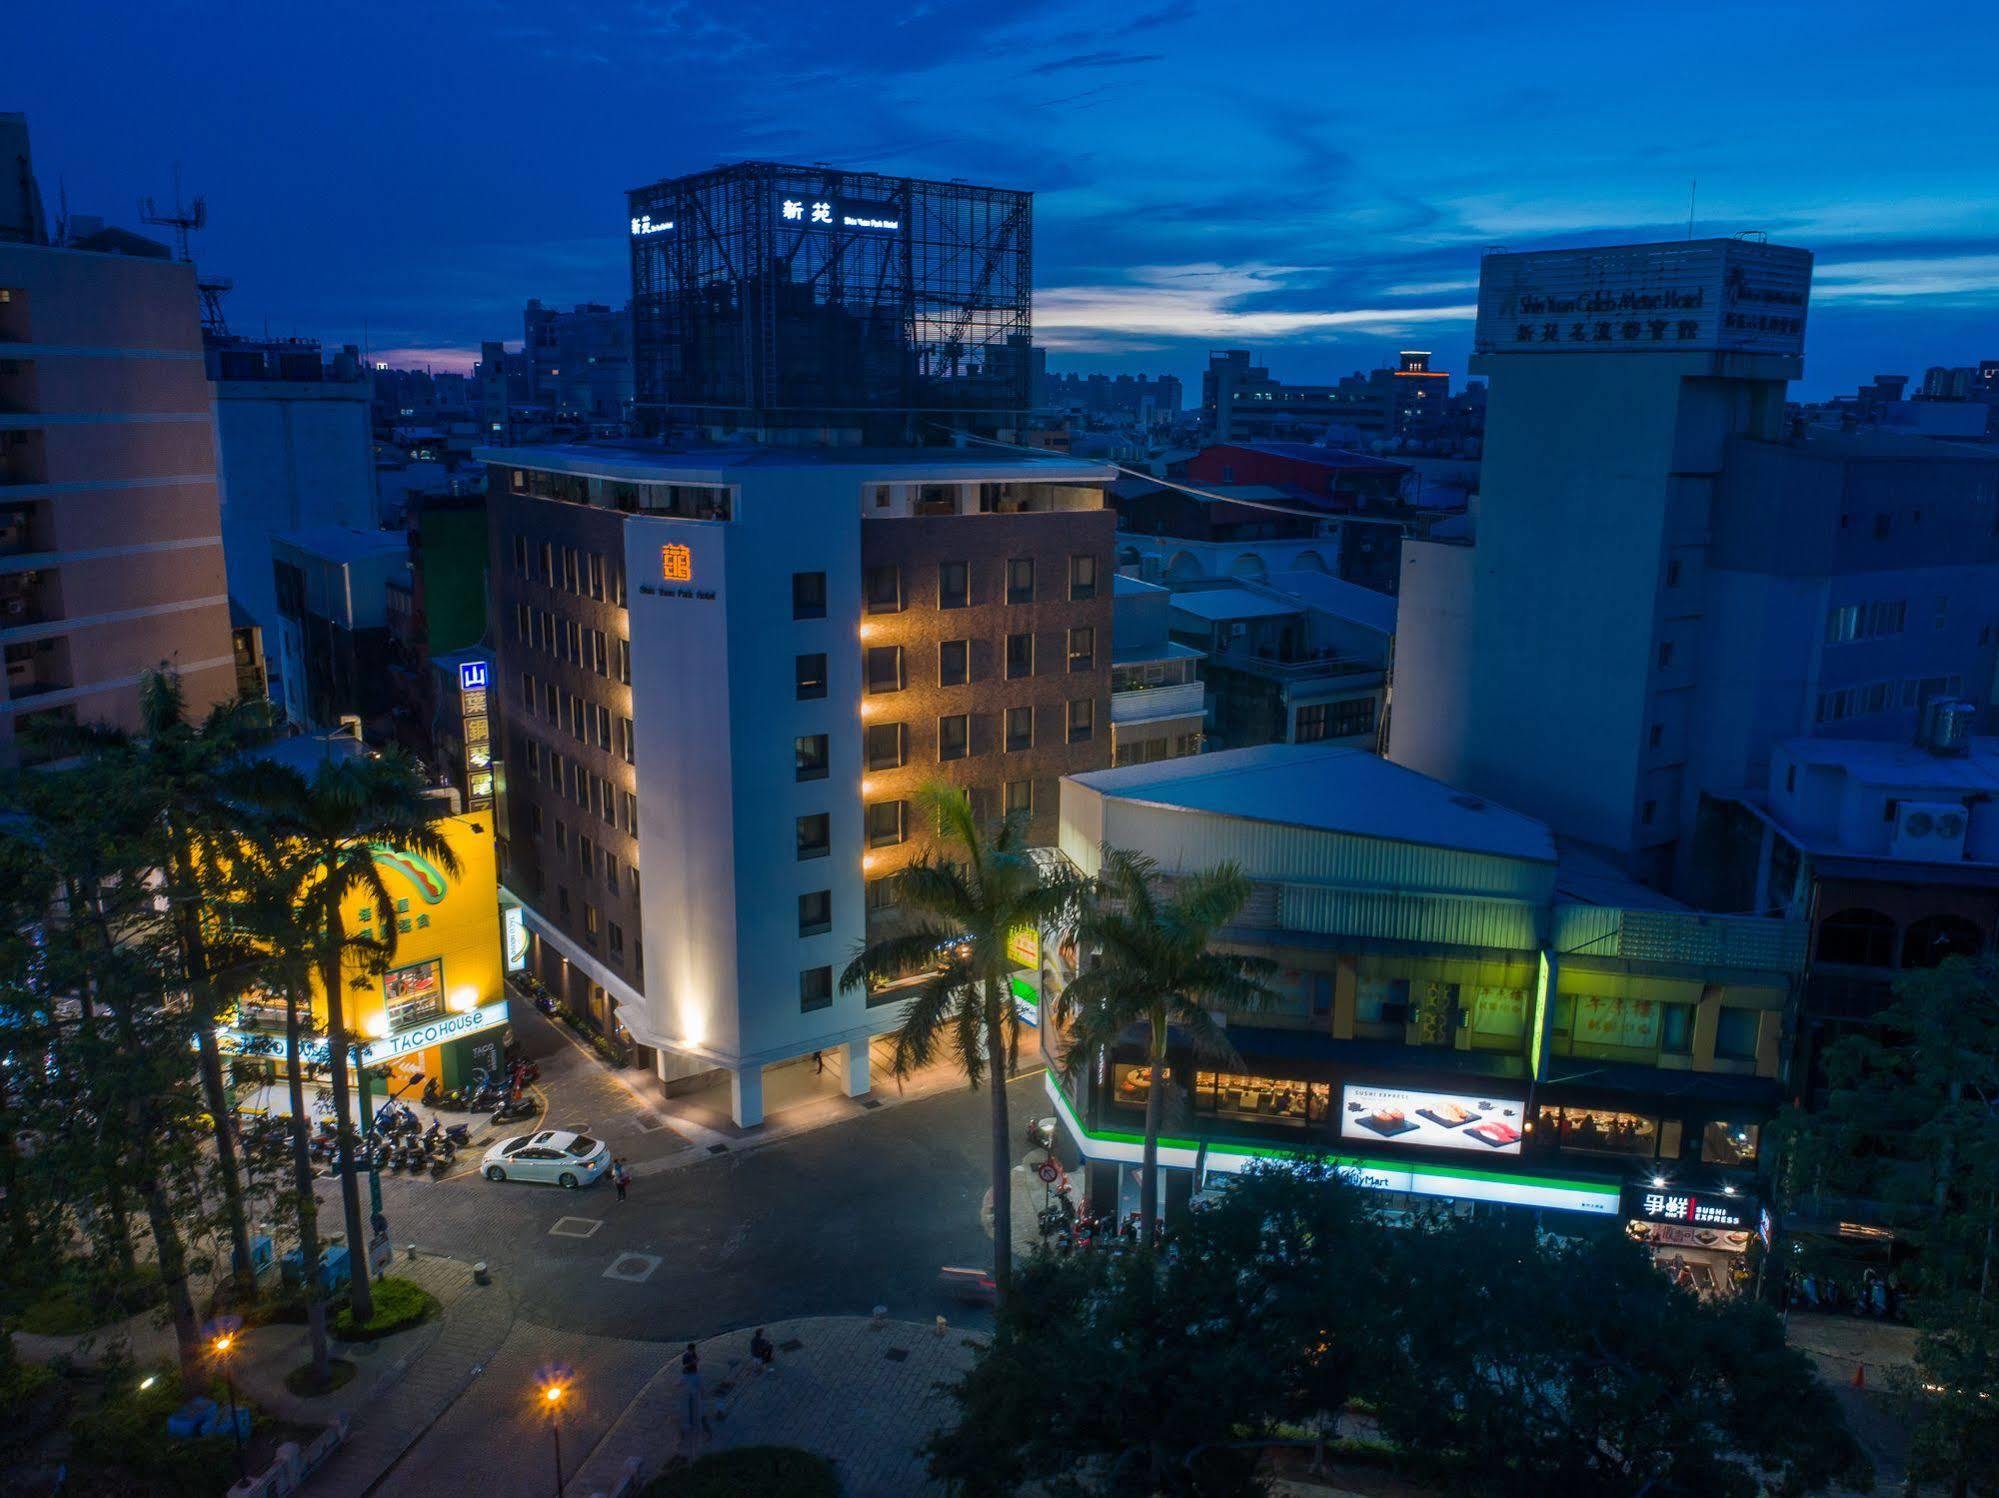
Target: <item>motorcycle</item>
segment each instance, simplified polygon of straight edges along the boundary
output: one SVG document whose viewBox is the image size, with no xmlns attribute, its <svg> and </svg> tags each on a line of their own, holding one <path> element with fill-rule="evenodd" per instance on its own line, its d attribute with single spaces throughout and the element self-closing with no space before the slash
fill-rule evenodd
<svg viewBox="0 0 1999 1498">
<path fill-rule="evenodd" d="M 491 1115 L 491 1124 L 497 1127 L 516 1119 L 531 1116 L 537 1111 L 536 1104 L 529 1098 L 522 1096 L 509 1099 L 501 1104 Z"/>
</svg>

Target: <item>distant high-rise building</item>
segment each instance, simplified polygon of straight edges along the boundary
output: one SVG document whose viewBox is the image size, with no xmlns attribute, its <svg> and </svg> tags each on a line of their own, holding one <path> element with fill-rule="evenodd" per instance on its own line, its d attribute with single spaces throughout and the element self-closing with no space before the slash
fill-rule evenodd
<svg viewBox="0 0 1999 1498">
<path fill-rule="evenodd" d="M 74 244 L 47 243 L 20 116 L 0 116 L 0 153 L 8 158 L 0 187 L 0 637 L 6 684 L 0 707 L 0 760 L 15 760 L 19 731 L 37 719 L 100 720 L 135 729 L 142 672 L 165 663 L 179 670 L 193 712 L 234 696 L 237 678 L 217 495 L 216 443 L 194 268 L 172 260 L 166 247 L 126 231 L 105 228 Z"/>
<path fill-rule="evenodd" d="M 628 416 L 633 396 L 629 309 L 586 303 L 564 312 L 530 299 L 524 312 L 524 354 L 532 402 L 557 418 L 578 417 L 600 422 L 623 421 Z"/>
<path fill-rule="evenodd" d="M 668 425 L 718 436 L 743 433 L 791 441 L 937 442 L 954 426 L 1014 432 L 1031 400 L 1031 193 L 1007 189 L 766 162 L 748 162 L 655 183 L 629 193 L 634 363 L 639 422 L 650 431 Z"/>
<path fill-rule="evenodd" d="M 1483 399 L 1471 391 L 1453 399 L 1450 374 L 1430 368 L 1431 353 L 1419 350 L 1401 351 L 1396 367 L 1349 375 L 1332 384 L 1295 384 L 1276 379 L 1266 367 L 1251 365 L 1247 349 L 1212 352 L 1203 380 L 1203 414 L 1215 443 L 1279 440 L 1329 441 L 1400 450 L 1454 451 L 1476 442 L 1483 414 Z"/>
<path fill-rule="evenodd" d="M 1082 374 L 1047 375 L 1036 404 L 1054 410 L 1079 409 L 1092 416 L 1117 416 L 1150 423 L 1168 423 L 1179 416 L 1182 405 L 1182 383 L 1174 376 Z"/>
</svg>

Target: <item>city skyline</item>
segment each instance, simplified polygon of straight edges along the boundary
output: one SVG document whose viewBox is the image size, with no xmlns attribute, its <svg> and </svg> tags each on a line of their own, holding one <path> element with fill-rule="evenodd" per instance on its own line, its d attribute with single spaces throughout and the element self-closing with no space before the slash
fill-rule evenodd
<svg viewBox="0 0 1999 1498">
<path fill-rule="evenodd" d="M 12 91 L 33 122 L 49 205 L 132 224 L 138 197 L 170 193 L 175 165 L 212 211 L 196 250 L 206 270 L 237 281 L 227 309 L 242 326 L 367 344 L 377 358 L 463 367 L 483 338 L 517 336 L 521 303 L 625 300 L 624 190 L 734 158 L 794 159 L 1020 186 L 1037 193 L 1036 337 L 1061 368 L 1197 373 L 1208 346 L 1249 346 L 1288 379 L 1324 379 L 1390 362 L 1397 346 L 1434 347 L 1441 368 L 1463 370 L 1480 249 L 1682 238 L 1694 179 L 1697 235 L 1760 231 L 1818 254 L 1806 397 L 1823 397 L 1880 373 L 1977 360 L 1999 289 L 1999 196 L 1991 163 L 1957 159 L 1947 143 L 1977 137 L 1987 14 L 1948 6 L 1900 15 L 1891 34 L 1862 6 L 1693 7 L 1677 25 L 1713 45 L 1663 50 L 1650 19 L 1571 7 L 1526 26 L 1461 6 L 1437 10 L 1416 54 L 1397 22 L 1279 6 L 1255 29 L 1195 0 L 1165 0 L 1113 24 L 1034 4 L 993 15 L 957 0 L 919 0 L 858 15 L 793 5 L 625 4 L 557 15 L 522 5 L 350 11 L 316 21 L 229 5 L 210 24 L 98 2 L 23 17 L 17 40 L 43 63 Z"/>
</svg>

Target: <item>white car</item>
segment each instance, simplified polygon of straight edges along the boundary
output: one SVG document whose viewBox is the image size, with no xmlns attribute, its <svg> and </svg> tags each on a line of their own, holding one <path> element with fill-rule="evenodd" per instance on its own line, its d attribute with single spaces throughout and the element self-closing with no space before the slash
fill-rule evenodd
<svg viewBox="0 0 1999 1498">
<path fill-rule="evenodd" d="M 546 1130 L 530 1135 L 513 1137 L 496 1143 L 483 1155 L 482 1172 L 489 1181 L 517 1180 L 551 1182 L 571 1190 L 593 1182 L 608 1171 L 611 1159 L 608 1147 L 598 1139 L 568 1131 Z"/>
</svg>

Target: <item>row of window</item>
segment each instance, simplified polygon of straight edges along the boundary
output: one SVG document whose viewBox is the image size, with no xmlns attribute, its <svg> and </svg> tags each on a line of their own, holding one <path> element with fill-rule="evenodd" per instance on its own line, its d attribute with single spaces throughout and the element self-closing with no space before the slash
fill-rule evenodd
<svg viewBox="0 0 1999 1498">
<path fill-rule="evenodd" d="M 864 736 L 864 765 L 870 772 L 901 769 L 909 763 L 908 724 L 899 722 L 869 724 Z M 938 763 L 947 763 L 971 757 L 980 752 L 974 748 L 974 723 L 987 721 L 987 714 L 953 714 L 937 718 Z M 1001 751 L 1011 753 L 1030 751 L 1037 746 L 1035 709 L 1030 705 L 1007 708 L 999 714 Z M 1065 707 L 1063 742 L 1074 744 L 1091 742 L 1096 728 L 1095 699 L 1071 699 Z M 795 740 L 799 781 L 825 778 L 826 735 L 808 735 Z"/>
<path fill-rule="evenodd" d="M 901 565 L 887 564 L 866 569 L 863 580 L 863 599 L 865 611 L 872 615 L 897 613 L 910 606 Z M 947 610 L 971 607 L 975 602 L 970 562 L 961 560 L 938 562 L 936 570 L 936 607 Z M 1035 558 L 1017 556 L 1006 561 L 1004 602 L 1009 605 L 1025 605 L 1035 602 L 1037 590 Z M 1068 559 L 1067 597 L 1071 601 L 1087 601 L 1098 596 L 1098 558 L 1077 553 Z M 798 591 L 794 583 L 794 617 L 820 617 L 796 614 Z M 804 574 L 820 577 L 823 609 L 823 574 Z"/>
<path fill-rule="evenodd" d="M 907 651 L 903 645 L 868 646 L 864 654 L 866 691 L 872 695 L 903 690 L 909 686 Z M 951 640 L 940 642 L 938 649 L 938 686 L 945 687 L 969 684 L 973 679 L 970 640 Z M 1004 655 L 1004 678 L 1008 680 L 1031 679 L 1036 673 L 1036 637 L 1031 631 L 1007 634 Z M 1064 662 L 1069 673 L 1087 673 L 1096 669 L 1095 628 L 1086 626 L 1066 631 Z M 823 655 L 799 660 L 824 660 Z"/>
<path fill-rule="evenodd" d="M 1825 632 L 1825 643 L 1834 644 L 1900 635 L 1906 627 L 1907 603 L 1901 600 L 1834 606 L 1828 610 Z"/>
<path fill-rule="evenodd" d="M 631 682 L 630 642 L 624 638 L 612 640 L 605 631 L 584 626 L 574 619 L 522 603 L 515 610 L 515 638 L 523 645 L 625 685 Z"/>
<path fill-rule="evenodd" d="M 1869 682 L 1832 689 L 1817 694 L 1816 721 L 1822 724 L 1900 709 L 1909 711 L 1938 696 L 1954 696 L 1962 693 L 1963 681 L 1960 675 Z"/>
<path fill-rule="evenodd" d="M 1366 734 L 1373 731 L 1375 723 L 1375 701 L 1371 696 L 1339 702 L 1316 704 L 1300 707 L 1296 715 L 1295 742 L 1302 744 Z"/>
<path fill-rule="evenodd" d="M 521 675 L 522 700 L 529 713 L 539 713 L 550 726 L 565 730 L 580 743 L 591 744 L 604 751 L 617 753 L 627 764 L 635 764 L 635 731 L 631 718 L 611 714 L 610 709 L 524 671 Z"/>
<path fill-rule="evenodd" d="M 523 736 L 517 739 L 518 756 L 531 780 L 543 784 L 609 825 L 636 837 L 636 798 L 633 792 L 619 790 L 611 782 L 560 752 L 540 745 L 534 738 Z M 530 802 L 534 833 L 540 835 L 540 808 Z"/>
<path fill-rule="evenodd" d="M 608 564 L 601 554 L 582 552 L 569 545 L 558 546 L 548 541 L 532 542 L 525 536 L 516 534 L 513 539 L 513 564 L 517 577 L 576 595 L 604 602 L 608 592 L 611 602 L 620 607 L 626 606 L 625 579 L 621 562 Z"/>
<path fill-rule="evenodd" d="M 912 833 L 910 804 L 902 799 L 867 803 L 864 812 L 864 834 L 869 847 L 880 848 L 907 842 Z M 797 860 L 803 862 L 827 857 L 831 854 L 830 814 L 822 812 L 803 815 L 795 818 Z M 1036 798 L 1032 779 L 1004 782 L 1000 800 L 1006 815 L 1033 815 Z M 967 791 L 975 817 L 984 820 L 991 818 L 993 808 L 990 789 L 974 788 Z M 874 888 L 881 880 L 870 883 L 870 910 L 893 904 L 885 888 L 878 901 Z"/>
<path fill-rule="evenodd" d="M 605 937 L 608 957 L 617 966 L 624 966 L 625 932 L 617 922 L 605 922 L 597 906 L 586 900 L 583 904 L 582 934 L 585 942 L 595 948 L 601 936 Z M 571 902 L 569 890 L 565 887 L 558 887 L 558 911 L 566 924 L 571 914 Z M 643 977 L 643 947 L 634 947 L 638 976 Z"/>
<path fill-rule="evenodd" d="M 1865 908 L 1846 908 L 1825 917 L 1818 928 L 1816 954 L 1819 962 L 1884 968 L 1897 966 L 1898 929 L 1893 918 L 1882 912 Z M 1913 920 L 1901 935 L 1899 967 L 1931 968 L 1950 955 L 1976 956 L 1986 949 L 1987 937 L 1977 924 L 1957 914 L 1941 913 Z"/>
<path fill-rule="evenodd" d="M 621 894 L 621 864 L 609 847 L 600 849 L 588 834 L 577 828 L 573 839 L 566 823 L 557 817 L 553 824 L 553 844 L 557 853 L 569 860 L 573 852 L 572 869 L 581 873 L 594 884 L 601 872 L 607 890 L 614 895 Z M 622 880 L 636 903 L 639 891 L 639 872 L 636 864 L 623 869 Z"/>
</svg>

